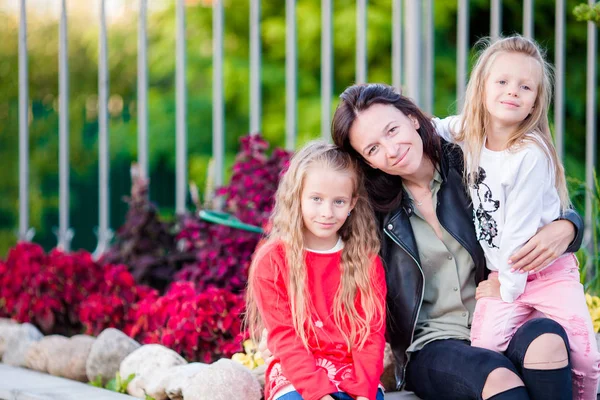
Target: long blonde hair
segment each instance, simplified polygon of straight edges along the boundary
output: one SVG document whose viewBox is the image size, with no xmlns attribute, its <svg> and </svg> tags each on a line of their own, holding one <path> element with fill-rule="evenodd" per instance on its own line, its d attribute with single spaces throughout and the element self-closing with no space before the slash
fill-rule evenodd
<svg viewBox="0 0 600 400">
<path fill-rule="evenodd" d="M 498 55 L 502 53 L 517 53 L 526 55 L 537 61 L 540 66 L 542 78 L 538 86 L 537 94 L 532 113 L 525 118 L 509 138 L 507 149 L 516 149 L 520 141 L 537 144 L 544 152 L 554 167 L 554 183 L 559 195 L 563 211 L 571 205 L 567 189 L 564 168 L 553 144 L 548 118 L 548 113 L 552 92 L 552 66 L 546 62 L 543 53 L 539 46 L 533 41 L 518 35 L 514 35 L 491 42 L 487 39 L 483 39 L 477 44 L 483 44 L 483 48 L 473 68 L 466 90 L 462 122 L 456 137 L 457 141 L 464 142 L 465 169 L 465 178 L 467 182 L 469 174 L 478 171 L 481 150 L 489 123 L 489 114 L 485 104 L 485 83 L 493 63 Z"/>
<path fill-rule="evenodd" d="M 352 212 L 338 232 L 344 242 L 341 264 L 341 280 L 334 299 L 333 312 L 335 324 L 345 339 L 348 349 L 362 348 L 370 335 L 372 325 L 381 327 L 385 311 L 381 301 L 381 297 L 372 284 L 372 266 L 380 248 L 380 242 L 376 228 L 375 218 L 364 189 L 362 174 L 356 163 L 349 155 L 333 145 L 318 140 L 309 144 L 295 154 L 291 161 L 289 168 L 282 178 L 275 196 L 275 205 L 271 218 L 271 230 L 262 248 L 273 247 L 268 244 L 282 243 L 285 249 L 286 264 L 288 280 L 286 283 L 294 329 L 306 348 L 309 349 L 308 336 L 315 333 L 315 327 L 311 318 L 312 307 L 307 282 L 307 268 L 305 258 L 301 196 L 307 172 L 316 167 L 347 173 L 351 176 L 354 184 L 353 198 L 356 202 Z M 263 324 L 253 294 L 260 290 L 254 277 L 259 257 L 255 255 L 250 268 L 246 297 L 247 307 L 245 323 L 254 339 L 259 339 Z M 363 312 L 358 311 L 356 305 L 358 301 Z"/>
</svg>

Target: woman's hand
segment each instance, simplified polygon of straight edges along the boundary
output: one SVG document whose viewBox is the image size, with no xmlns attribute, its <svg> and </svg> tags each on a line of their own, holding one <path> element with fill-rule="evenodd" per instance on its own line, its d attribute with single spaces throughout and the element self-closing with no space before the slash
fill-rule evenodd
<svg viewBox="0 0 600 400">
<path fill-rule="evenodd" d="M 511 267 L 511 271 L 515 271 L 523 273 L 534 272 L 539 272 L 563 254 L 575 236 L 575 229 L 572 223 L 566 220 L 558 220 L 546 225 L 521 248 L 520 250 L 513 254 L 509 260 Z"/>
<path fill-rule="evenodd" d="M 355 399 L 358 400 L 369 400 L 367 397 L 359 396 Z"/>
<path fill-rule="evenodd" d="M 476 301 L 484 297 L 494 297 L 501 298 L 500 291 L 500 283 L 497 276 L 493 275 L 486 280 L 480 282 L 476 290 Z"/>
<path fill-rule="evenodd" d="M 326 395 L 320 398 L 322 399 L 319 400 L 334 400 L 332 396 L 328 395 Z"/>
</svg>

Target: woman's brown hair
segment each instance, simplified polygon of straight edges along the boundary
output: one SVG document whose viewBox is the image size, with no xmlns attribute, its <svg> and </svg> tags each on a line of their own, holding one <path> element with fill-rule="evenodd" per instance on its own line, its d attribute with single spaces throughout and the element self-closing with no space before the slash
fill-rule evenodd
<svg viewBox="0 0 600 400">
<path fill-rule="evenodd" d="M 365 111 L 375 104 L 391 105 L 407 116 L 415 117 L 420 125 L 417 131 L 423 142 L 423 153 L 435 165 L 439 165 L 441 150 L 441 143 L 430 117 L 425 115 L 412 100 L 396 92 L 393 87 L 383 84 L 359 84 L 348 87 L 340 96 L 340 101 L 333 116 L 332 127 L 332 136 L 333 142 L 357 160 L 365 175 L 365 186 L 374 210 L 378 212 L 388 212 L 398 207 L 402 199 L 402 177 L 391 175 L 371 167 L 363 157 L 350 144 L 350 131 L 354 122 L 361 112 Z"/>
</svg>

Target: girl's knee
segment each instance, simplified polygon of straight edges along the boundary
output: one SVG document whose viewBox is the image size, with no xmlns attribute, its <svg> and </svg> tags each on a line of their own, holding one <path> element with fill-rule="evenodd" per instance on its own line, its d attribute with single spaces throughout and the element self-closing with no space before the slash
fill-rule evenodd
<svg viewBox="0 0 600 400">
<path fill-rule="evenodd" d="M 526 350 L 523 365 L 526 368 L 530 369 L 545 370 L 562 368 L 567 366 L 569 362 L 569 352 L 564 339 L 559 334 L 551 333 L 546 333 L 539 336 L 532 341 Z"/>
<path fill-rule="evenodd" d="M 520 386 L 524 386 L 524 384 L 520 377 L 513 371 L 507 368 L 502 367 L 494 369 L 488 376 L 482 391 L 482 398 L 487 399 L 495 395 Z"/>
</svg>

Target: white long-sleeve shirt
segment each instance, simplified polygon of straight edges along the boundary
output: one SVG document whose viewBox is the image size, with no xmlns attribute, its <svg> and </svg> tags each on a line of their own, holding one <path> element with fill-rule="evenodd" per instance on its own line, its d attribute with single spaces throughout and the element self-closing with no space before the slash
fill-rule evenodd
<svg viewBox="0 0 600 400">
<path fill-rule="evenodd" d="M 513 302 L 524 292 L 527 280 L 527 274 L 513 273 L 508 261 L 511 255 L 525 244 L 542 227 L 560 216 L 560 198 L 554 183 L 554 167 L 543 150 L 543 143 L 522 143 L 517 150 L 492 151 L 483 146 L 481 150 L 479 171 L 475 176 L 469 176 L 469 189 L 473 203 L 474 222 L 478 239 L 484 251 L 488 269 L 498 272 L 501 296 L 505 302 Z M 438 133 L 447 140 L 455 142 L 453 135 L 457 130 L 460 117 L 449 117 L 442 120 L 434 120 Z"/>
</svg>

